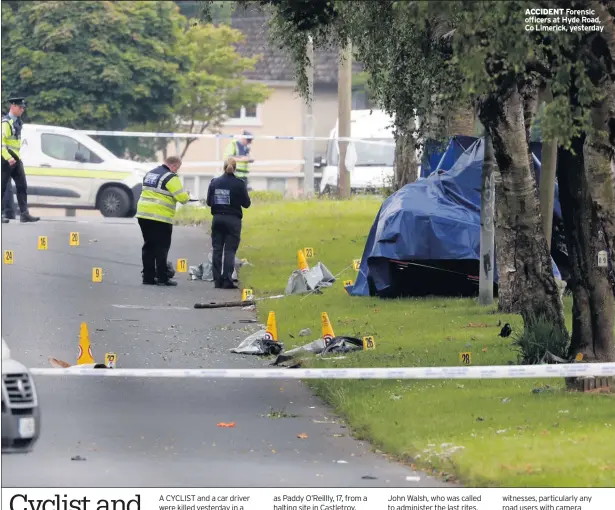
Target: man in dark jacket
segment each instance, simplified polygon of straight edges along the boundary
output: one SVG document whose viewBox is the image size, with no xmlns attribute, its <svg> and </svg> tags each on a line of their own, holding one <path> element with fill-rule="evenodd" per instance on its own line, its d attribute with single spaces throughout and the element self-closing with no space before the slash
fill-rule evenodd
<svg viewBox="0 0 615 510">
<path fill-rule="evenodd" d="M 235 256 L 240 243 L 243 213 L 242 208 L 250 208 L 251 202 L 245 182 L 235 176 L 236 162 L 232 157 L 225 162 L 224 175 L 212 180 L 209 186 L 206 203 L 210 207 L 213 218 L 212 223 L 212 269 L 215 287 L 226 289 L 238 289 L 232 279 L 234 268 Z M 224 265 L 222 260 L 224 255 Z"/>
</svg>

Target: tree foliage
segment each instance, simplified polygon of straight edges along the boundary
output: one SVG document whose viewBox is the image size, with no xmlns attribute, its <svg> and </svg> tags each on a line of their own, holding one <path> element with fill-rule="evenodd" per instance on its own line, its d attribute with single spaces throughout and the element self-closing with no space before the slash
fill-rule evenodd
<svg viewBox="0 0 615 510">
<path fill-rule="evenodd" d="M 177 42 L 182 30 L 183 20 L 174 2 L 47 1 L 20 3 L 17 9 L 2 7 L 2 82 L 6 95 L 23 95 L 28 97 L 29 105 L 28 113 L 31 121 L 83 129 L 123 129 L 131 122 L 149 122 L 166 117 L 179 89 L 180 76 L 185 68 L 185 58 L 176 53 Z"/>
<path fill-rule="evenodd" d="M 543 140 L 557 140 L 563 150 L 580 156 L 591 149 L 583 140 L 593 143 L 592 169 L 585 170 L 582 157 L 570 168 L 558 167 L 558 172 L 576 173 L 584 188 L 582 201 L 569 201 L 574 210 L 567 210 L 565 215 L 580 217 L 588 207 L 596 212 L 592 218 L 592 227 L 565 221 L 569 249 L 575 243 L 589 246 L 589 238 L 599 232 L 605 238 L 615 239 L 615 221 L 611 213 L 613 178 L 604 162 L 613 157 L 612 145 L 615 137 L 615 96 L 606 98 L 604 82 L 613 82 L 613 59 L 615 55 L 615 2 L 570 0 L 506 1 L 444 1 L 318 2 L 311 5 L 303 23 L 296 11 L 302 6 L 291 0 L 263 1 L 272 13 L 272 38 L 287 49 L 294 62 L 298 88 L 304 95 L 307 89 L 305 48 L 308 35 L 312 36 L 315 47 L 341 47 L 350 39 L 359 59 L 370 75 L 370 87 L 381 106 L 396 118 L 396 127 L 407 135 L 415 110 L 430 126 L 423 125 L 421 131 L 440 131 L 444 110 L 477 103 L 482 124 L 493 139 L 499 178 L 497 205 L 499 220 L 499 255 L 519 292 L 512 292 L 524 301 L 524 317 L 528 317 L 545 303 L 550 303 L 550 319 L 563 328 L 546 245 L 541 232 L 535 180 L 527 147 L 532 135 L 531 124 L 540 109 L 540 130 Z M 536 7 L 562 9 L 594 9 L 601 18 L 604 32 L 526 30 L 528 10 Z M 596 271 L 593 252 L 601 241 L 591 237 L 591 249 L 583 249 L 576 264 L 577 284 L 583 287 L 578 296 L 593 295 L 595 286 L 590 282 L 600 277 Z M 552 90 L 553 100 L 539 109 L 538 91 L 544 88 Z M 600 175 L 602 192 L 588 185 L 593 175 Z M 607 128 L 612 136 L 610 149 L 603 143 Z M 611 203 L 605 197 L 604 190 L 610 190 Z M 612 328 L 600 337 L 612 337 Z M 603 121 L 594 121 L 599 110 Z M 583 334 L 590 343 L 592 334 Z M 603 114 L 608 105 L 610 116 Z"/>
<path fill-rule="evenodd" d="M 256 105 L 266 100 L 270 93 L 270 89 L 259 83 L 250 82 L 245 79 L 245 72 L 252 70 L 259 57 L 242 57 L 237 50 L 237 46 L 243 42 L 243 36 L 240 32 L 225 25 L 202 24 L 194 21 L 191 26 L 179 39 L 178 52 L 185 63 L 186 69 L 179 78 L 179 86 L 175 101 L 170 105 L 171 115 L 161 122 L 152 122 L 138 129 L 146 131 L 196 133 L 217 132 L 231 114 L 242 106 Z M 181 141 L 181 157 L 185 155 L 189 147 L 197 138 L 188 138 Z M 167 139 L 161 139 L 154 143 L 156 150 L 166 151 Z"/>
</svg>

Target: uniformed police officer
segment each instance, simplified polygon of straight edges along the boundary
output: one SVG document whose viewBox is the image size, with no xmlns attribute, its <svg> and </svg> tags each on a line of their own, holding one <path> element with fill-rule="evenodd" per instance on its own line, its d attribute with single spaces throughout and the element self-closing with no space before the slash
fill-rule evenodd
<svg viewBox="0 0 615 510">
<path fill-rule="evenodd" d="M 27 183 L 24 166 L 20 157 L 21 141 L 21 132 L 23 123 L 21 118 L 26 108 L 25 98 L 19 97 L 9 99 L 10 105 L 10 109 L 8 114 L 2 118 L 1 124 L 2 128 L 1 157 L 1 197 L 4 199 L 10 179 L 14 180 L 16 187 L 17 197 L 19 208 L 21 212 L 20 219 L 21 223 L 38 221 L 40 218 L 30 215 L 27 203 Z M 2 223 L 8 223 L 9 219 L 3 216 Z"/>
<path fill-rule="evenodd" d="M 183 189 L 182 183 L 176 174 L 182 163 L 181 159 L 175 156 L 171 156 L 165 159 L 164 164 L 148 172 L 144 178 L 142 192 L 138 202 L 136 216 L 142 232 L 144 242 L 142 250 L 143 276 L 143 285 L 176 286 L 177 282 L 168 278 L 167 259 L 171 244 L 173 224 L 177 202 L 184 204 L 190 200 L 190 194 Z"/>
<path fill-rule="evenodd" d="M 232 279 L 236 252 L 240 243 L 243 212 L 241 208 L 249 208 L 251 203 L 246 184 L 243 180 L 236 176 L 237 164 L 234 158 L 229 158 L 225 164 L 224 174 L 210 182 L 206 203 L 210 207 L 213 218 L 212 223 L 212 269 L 215 288 L 232 289 L 237 288 Z M 224 254 L 224 266 L 222 260 Z"/>
<path fill-rule="evenodd" d="M 224 156 L 225 163 L 232 156 L 236 162 L 236 177 L 244 181 L 247 187 L 248 185 L 249 169 L 248 164 L 254 161 L 250 156 L 250 152 L 252 139 L 246 137 L 253 136 L 251 132 L 244 130 L 243 133 L 244 136 L 240 139 L 233 139 L 224 152 Z"/>
</svg>

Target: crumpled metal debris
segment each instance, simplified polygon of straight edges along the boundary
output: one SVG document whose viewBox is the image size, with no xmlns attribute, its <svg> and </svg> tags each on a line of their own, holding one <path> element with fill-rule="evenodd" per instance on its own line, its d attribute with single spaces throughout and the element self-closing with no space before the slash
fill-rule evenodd
<svg viewBox="0 0 615 510">
<path fill-rule="evenodd" d="M 336 280 L 332 273 L 328 270 L 324 264 L 320 262 L 304 273 L 299 270 L 294 271 L 289 278 L 285 292 L 286 295 L 293 294 L 302 294 L 323 288 L 331 287 Z"/>
<path fill-rule="evenodd" d="M 212 257 L 212 253 L 209 253 L 207 262 L 202 263 L 197 266 L 189 266 L 189 270 L 190 280 L 200 280 L 213 282 Z M 235 258 L 235 263 L 232 278 L 234 282 L 238 281 L 238 271 L 242 266 L 250 264 L 246 261 L 242 261 L 241 259 Z M 221 262 L 224 263 L 224 254 Z"/>
<path fill-rule="evenodd" d="M 346 353 L 358 350 L 362 350 L 363 346 L 362 340 L 357 338 L 351 337 L 340 336 L 332 338 L 330 342 L 326 343 L 324 339 L 320 338 L 308 344 L 288 351 L 283 354 L 279 354 L 272 365 L 278 365 L 292 359 L 298 354 L 309 353 L 324 356 L 328 354 L 337 354 Z"/>
<path fill-rule="evenodd" d="M 241 354 L 266 355 L 279 355 L 282 351 L 284 347 L 283 343 L 274 341 L 268 338 L 267 332 L 264 329 L 250 335 L 243 340 L 238 347 L 231 349 L 230 352 Z"/>
</svg>

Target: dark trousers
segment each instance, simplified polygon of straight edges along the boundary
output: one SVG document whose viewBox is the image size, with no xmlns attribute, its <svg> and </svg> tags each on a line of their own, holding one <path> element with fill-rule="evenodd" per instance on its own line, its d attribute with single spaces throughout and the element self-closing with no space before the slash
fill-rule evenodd
<svg viewBox="0 0 615 510">
<path fill-rule="evenodd" d="M 11 179 L 9 179 L 7 185 L 6 191 L 2 197 L 2 211 L 4 216 L 8 218 L 15 218 L 15 208 L 13 188 Z"/>
<path fill-rule="evenodd" d="M 138 218 L 138 222 L 141 229 L 144 242 L 142 249 L 143 277 L 143 281 L 151 281 L 156 277 L 160 283 L 168 281 L 167 264 L 167 259 L 171 244 L 173 225 L 166 223 L 142 218 Z"/>
<path fill-rule="evenodd" d="M 212 260 L 212 269 L 214 281 L 216 285 L 225 287 L 233 284 L 232 276 L 234 270 L 235 256 L 240 243 L 242 221 L 238 216 L 218 214 L 213 216 L 212 225 L 212 247 L 213 251 Z M 224 267 L 222 260 L 224 254 Z"/>
<path fill-rule="evenodd" d="M 27 182 L 24 168 L 21 160 L 11 167 L 6 160 L 2 159 L 1 174 L 1 190 L 3 201 L 5 196 L 10 179 L 14 180 L 16 188 L 17 199 L 20 210 L 22 214 L 28 213 L 27 196 Z"/>
</svg>

